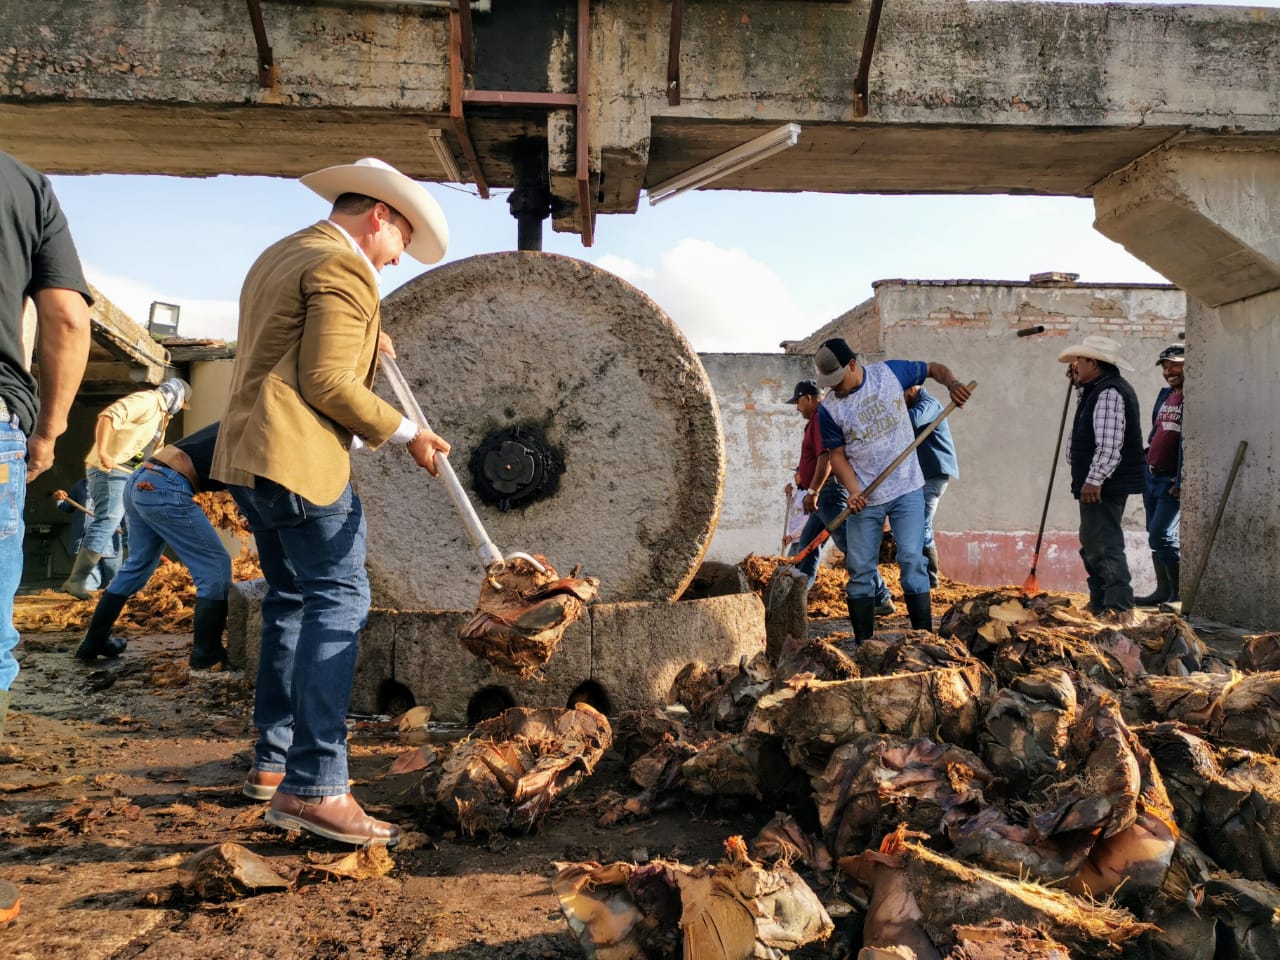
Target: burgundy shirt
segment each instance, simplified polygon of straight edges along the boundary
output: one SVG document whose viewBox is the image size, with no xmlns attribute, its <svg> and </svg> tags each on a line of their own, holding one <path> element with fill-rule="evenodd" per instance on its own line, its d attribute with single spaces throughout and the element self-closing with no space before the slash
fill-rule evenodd
<svg viewBox="0 0 1280 960">
<path fill-rule="evenodd" d="M 1159 475 L 1176 475 L 1178 467 L 1178 452 L 1181 439 L 1182 425 L 1183 394 L 1181 390 L 1172 390 L 1165 399 L 1157 412 L 1154 425 L 1154 430 L 1147 453 L 1147 464 L 1153 472 Z"/>
<path fill-rule="evenodd" d="M 801 486 L 807 489 L 811 486 L 818 458 L 823 451 L 821 432 L 818 415 L 814 414 L 807 422 L 801 448 L 800 460 L 797 469 Z"/>
</svg>

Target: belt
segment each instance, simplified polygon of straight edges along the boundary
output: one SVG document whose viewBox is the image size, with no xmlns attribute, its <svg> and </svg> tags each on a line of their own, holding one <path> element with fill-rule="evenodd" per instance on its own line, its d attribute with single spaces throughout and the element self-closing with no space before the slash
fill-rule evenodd
<svg viewBox="0 0 1280 960">
<path fill-rule="evenodd" d="M 186 479 L 191 485 L 193 491 L 198 491 L 200 487 L 199 479 L 194 470 L 189 466 L 190 460 L 184 456 L 185 464 L 177 465 L 164 462 L 153 457 L 146 460 L 141 465 L 143 469 L 157 470 L 162 468 L 174 472 Z"/>
</svg>

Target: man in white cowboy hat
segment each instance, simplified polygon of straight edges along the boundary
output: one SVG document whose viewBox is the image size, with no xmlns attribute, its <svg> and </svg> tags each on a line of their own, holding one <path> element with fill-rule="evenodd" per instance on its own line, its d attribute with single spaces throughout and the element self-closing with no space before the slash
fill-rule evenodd
<svg viewBox="0 0 1280 960">
<path fill-rule="evenodd" d="M 1120 343 L 1104 336 L 1090 335 L 1079 345 L 1064 349 L 1058 359 L 1068 365 L 1067 376 L 1077 387 L 1077 407 L 1066 451 L 1071 468 L 1071 492 L 1079 500 L 1081 555 L 1086 571 L 1091 611 L 1124 626 L 1135 623 L 1134 602 L 1121 522 L 1128 496 L 1143 491 L 1145 464 L 1139 406 L 1135 391 L 1119 371 L 1135 369 L 1122 358 Z"/>
<path fill-rule="evenodd" d="M 1139 606 L 1152 606 L 1179 600 L 1180 556 L 1180 496 L 1182 457 L 1183 396 L 1185 349 L 1181 343 L 1163 348 L 1157 361 L 1168 385 L 1159 391 L 1152 410 L 1150 431 L 1147 438 L 1146 472 L 1143 496 L 1148 537 L 1157 584 L 1155 592 L 1134 600 Z"/>
<path fill-rule="evenodd" d="M 380 325 L 379 272 L 406 253 L 425 264 L 440 261 L 448 244 L 445 215 L 425 188 L 380 160 L 368 158 L 305 175 L 301 182 L 333 204 L 328 218 L 276 242 L 249 268 L 240 297 L 238 345 L 229 398 L 214 456 L 212 477 L 226 483 L 254 533 L 268 589 L 264 602 L 260 661 L 255 694 L 254 722 L 259 732 L 253 768 L 242 790 L 248 797 L 272 801 L 265 818 L 272 824 L 354 844 L 396 844 L 399 828 L 368 816 L 349 791 L 345 719 L 354 673 L 357 637 L 366 620 L 370 596 L 365 564 L 365 524 L 360 502 L 351 488 L 349 451 L 356 440 L 374 449 L 390 442 L 404 445 L 416 463 L 434 475 L 436 453 L 448 454 L 450 445 L 431 431 L 420 428 L 372 391 L 378 350 L 395 355 Z"/>
<path fill-rule="evenodd" d="M 93 516 L 87 520 L 72 570 L 61 586 L 63 591 L 83 600 L 92 596 L 89 579 L 102 559 L 121 542 L 115 538 L 125 514 L 124 495 L 127 484 L 134 470 L 151 454 L 164 446 L 166 430 L 171 419 L 188 405 L 193 388 L 184 380 L 175 377 L 164 380 L 157 388 L 132 393 L 112 403 L 100 412 L 95 423 L 94 444 L 85 458 L 86 484 L 94 506 Z"/>
</svg>

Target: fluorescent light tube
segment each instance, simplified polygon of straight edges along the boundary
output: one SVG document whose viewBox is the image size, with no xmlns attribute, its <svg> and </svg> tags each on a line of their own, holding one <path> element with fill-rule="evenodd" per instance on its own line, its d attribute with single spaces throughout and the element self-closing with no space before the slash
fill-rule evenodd
<svg viewBox="0 0 1280 960">
<path fill-rule="evenodd" d="M 695 189 L 725 176 L 743 169 L 796 144 L 802 127 L 794 121 L 738 146 L 654 186 L 647 191 L 650 205 L 655 205 L 689 190 Z"/>
</svg>

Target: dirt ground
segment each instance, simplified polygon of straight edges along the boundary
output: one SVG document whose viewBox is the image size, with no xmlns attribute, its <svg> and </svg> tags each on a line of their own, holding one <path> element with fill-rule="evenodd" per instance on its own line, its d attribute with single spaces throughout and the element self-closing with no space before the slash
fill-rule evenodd
<svg viewBox="0 0 1280 960">
<path fill-rule="evenodd" d="M 210 844 L 231 841 L 246 846 L 287 877 L 312 856 L 334 861 L 352 848 L 307 835 L 287 834 L 263 822 L 266 804 L 243 799 L 238 790 L 249 766 L 251 698 L 239 673 L 187 672 L 188 635 L 151 635 L 133 639 L 121 660 L 94 669 L 73 659 L 77 633 L 39 633 L 25 636 L 17 651 L 22 664 L 0 753 L 0 876 L 20 886 L 23 912 L 13 926 L 0 931 L 0 956 L 10 960 L 159 960 L 405 958 L 526 960 L 583 956 L 549 887 L 555 861 L 678 859 L 686 863 L 719 859 L 724 839 L 737 832 L 753 837 L 773 811 L 678 806 L 638 823 L 602 828 L 595 821 L 612 796 L 634 794 L 619 758 L 611 752 L 577 792 L 557 802 L 539 834 L 480 842 L 460 838 L 421 817 L 413 801 L 414 774 L 387 775 L 393 759 L 411 749 L 388 733 L 370 736 L 357 724 L 351 739 L 353 790 L 369 811 L 396 822 L 410 835 L 392 854 L 396 866 L 389 875 L 374 880 L 319 883 L 217 905 L 182 898 L 177 863 Z M 832 944 L 805 956 L 843 956 Z"/>
</svg>

